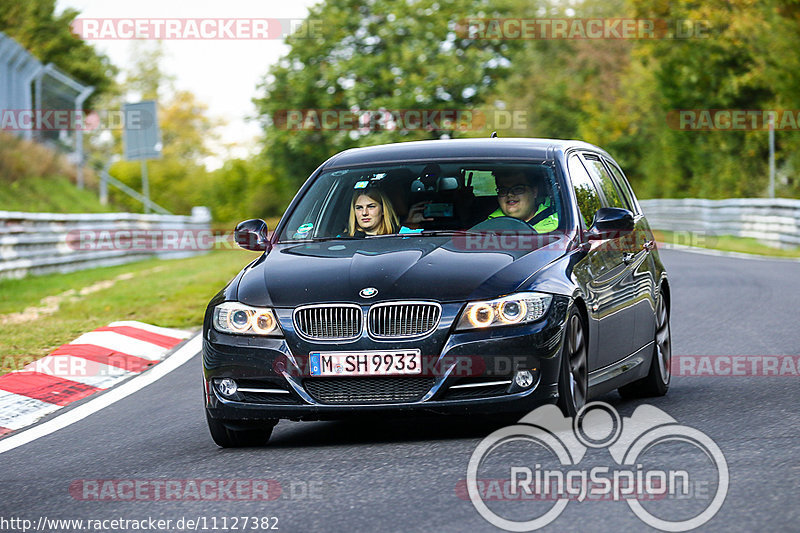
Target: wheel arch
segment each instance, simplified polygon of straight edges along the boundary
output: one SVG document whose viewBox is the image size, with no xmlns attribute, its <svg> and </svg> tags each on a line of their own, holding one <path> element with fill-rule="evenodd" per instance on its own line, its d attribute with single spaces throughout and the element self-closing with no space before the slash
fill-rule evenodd
<svg viewBox="0 0 800 533">
<path fill-rule="evenodd" d="M 577 295 L 573 297 L 573 306 L 580 312 L 588 331 L 589 320 L 588 313 L 588 309 L 585 301 L 581 295 Z"/>
<path fill-rule="evenodd" d="M 671 295 L 669 282 L 667 278 L 663 277 L 660 283 L 659 293 L 664 295 L 668 315 L 672 316 L 671 315 Z"/>
</svg>

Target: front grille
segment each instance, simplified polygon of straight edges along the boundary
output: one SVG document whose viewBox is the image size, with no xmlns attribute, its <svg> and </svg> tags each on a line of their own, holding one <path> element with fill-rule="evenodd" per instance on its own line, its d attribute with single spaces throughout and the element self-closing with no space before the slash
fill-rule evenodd
<svg viewBox="0 0 800 533">
<path fill-rule="evenodd" d="M 404 302 L 398 303 L 375 304 L 369 310 L 368 320 L 370 334 L 375 337 L 390 338 L 423 336 L 434 330 L 438 324 L 441 314 L 441 308 L 438 304 L 425 302 Z"/>
<path fill-rule="evenodd" d="M 347 340 L 359 337 L 362 329 L 362 312 L 360 307 L 355 305 L 319 305 L 299 308 L 294 312 L 294 324 L 296 329 L 301 335 L 310 339 L 341 340 Z"/>
<path fill-rule="evenodd" d="M 418 401 L 428 392 L 435 382 L 435 377 L 343 377 L 341 378 L 314 378 L 304 380 L 304 386 L 309 394 L 318 402 L 329 404 L 371 403 L 393 403 Z"/>
</svg>

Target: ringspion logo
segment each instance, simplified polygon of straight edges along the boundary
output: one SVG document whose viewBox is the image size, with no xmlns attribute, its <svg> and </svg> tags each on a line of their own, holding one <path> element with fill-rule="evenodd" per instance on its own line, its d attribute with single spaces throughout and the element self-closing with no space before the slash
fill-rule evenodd
<svg viewBox="0 0 800 533">
<path fill-rule="evenodd" d="M 715 442 L 700 430 L 679 423 L 665 412 L 651 405 L 639 405 L 630 417 L 623 418 L 611 405 L 603 402 L 593 402 L 584 406 L 574 418 L 565 417 L 555 405 L 546 405 L 527 414 L 515 424 L 495 431 L 480 442 L 469 460 L 466 483 L 469 499 L 482 517 L 496 527 L 514 532 L 534 531 L 554 522 L 570 502 L 605 500 L 625 503 L 633 513 L 647 525 L 664 531 L 679 532 L 697 528 L 712 519 L 723 505 L 729 485 L 729 473 L 725 456 Z M 675 454 L 669 447 L 664 455 L 672 468 L 645 468 L 645 462 L 665 446 L 673 444 L 688 447 L 690 453 Z M 614 465 L 581 466 L 588 451 L 607 449 Z M 481 482 L 500 472 L 507 472 L 507 483 L 502 483 L 508 495 L 489 493 Z M 714 472 L 714 488 L 705 492 L 702 497 L 692 497 L 691 489 L 700 485 L 695 478 Z M 542 505 L 546 510 L 521 518 L 523 511 L 541 510 Z M 504 500 L 505 506 L 497 506 L 499 500 Z M 659 505 L 670 505 L 666 511 Z M 701 458 L 698 463 L 691 454 Z M 699 463 L 701 472 L 695 471 Z"/>
</svg>

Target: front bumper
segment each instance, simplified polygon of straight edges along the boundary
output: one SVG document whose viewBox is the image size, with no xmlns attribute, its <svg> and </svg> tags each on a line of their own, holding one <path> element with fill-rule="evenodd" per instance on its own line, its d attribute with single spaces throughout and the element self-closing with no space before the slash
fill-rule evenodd
<svg viewBox="0 0 800 533">
<path fill-rule="evenodd" d="M 446 308 L 438 331 L 428 338 L 414 341 L 377 342 L 371 339 L 362 339 L 348 346 L 331 344 L 310 346 L 293 336 L 290 326 L 284 327 L 285 338 L 263 338 L 222 334 L 207 325 L 204 329 L 203 357 L 206 409 L 213 418 L 234 422 L 279 419 L 304 420 L 330 420 L 368 413 L 484 414 L 528 411 L 543 403 L 552 403 L 556 401 L 563 328 L 568 315 L 569 299 L 556 296 L 544 317 L 532 324 L 453 333 L 452 326 L 461 308 L 455 303 L 448 313 Z M 423 359 L 423 374 L 415 377 L 323 378 L 309 376 L 307 363 L 309 350 L 340 351 L 344 349 L 362 351 L 419 348 Z M 365 401 L 333 401 L 321 391 L 337 387 L 337 383 L 350 388 L 386 386 L 385 389 L 409 386 L 393 398 L 387 396 Z M 215 386 L 221 378 L 234 378 L 244 391 L 228 398 Z M 530 370 L 535 379 L 530 387 L 523 389 L 513 382 L 516 370 Z"/>
</svg>

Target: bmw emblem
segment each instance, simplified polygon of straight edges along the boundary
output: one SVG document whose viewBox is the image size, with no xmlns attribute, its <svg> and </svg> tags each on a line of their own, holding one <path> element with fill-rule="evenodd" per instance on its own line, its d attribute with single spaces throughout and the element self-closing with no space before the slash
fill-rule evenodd
<svg viewBox="0 0 800 533">
<path fill-rule="evenodd" d="M 371 298 L 375 296 L 378 292 L 377 288 L 371 287 L 366 287 L 361 290 L 359 294 L 364 298 Z"/>
</svg>

